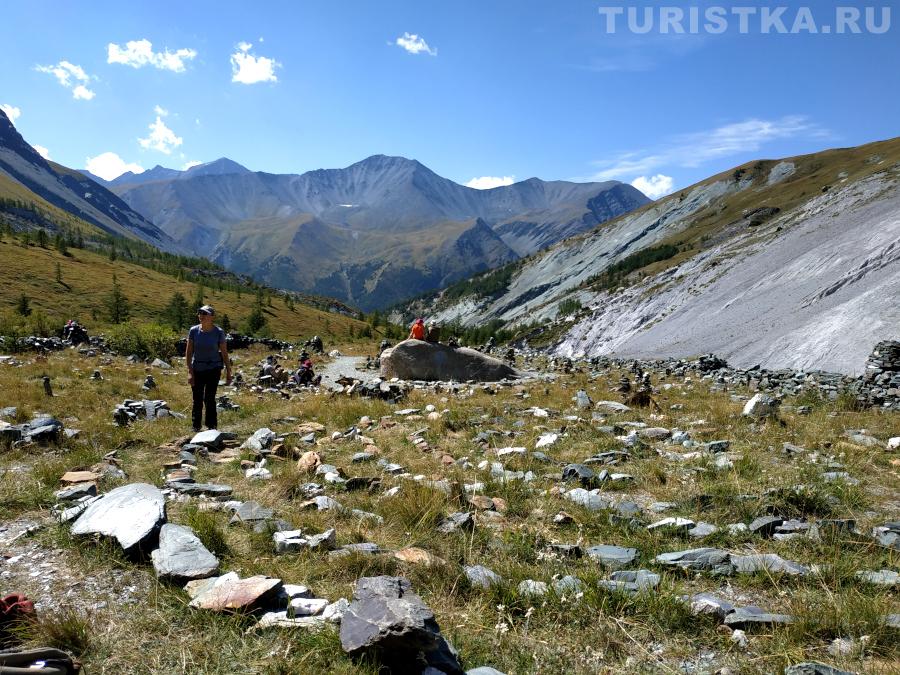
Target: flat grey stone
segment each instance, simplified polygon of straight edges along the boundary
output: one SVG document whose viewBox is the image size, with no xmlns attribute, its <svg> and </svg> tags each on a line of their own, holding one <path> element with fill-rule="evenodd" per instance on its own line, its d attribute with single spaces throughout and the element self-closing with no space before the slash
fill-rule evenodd
<svg viewBox="0 0 900 675">
<path fill-rule="evenodd" d="M 695 527 L 695 522 L 687 518 L 675 517 L 668 517 L 647 526 L 647 529 L 651 531 L 660 530 L 677 530 L 686 531 L 694 527 Z"/>
<path fill-rule="evenodd" d="M 199 432 L 193 436 L 190 443 L 196 445 L 201 445 L 211 449 L 216 449 L 220 448 L 225 438 L 223 433 L 217 430 L 207 430 Z"/>
<path fill-rule="evenodd" d="M 521 596 L 534 596 L 534 597 L 546 595 L 549 591 L 548 584 L 545 582 L 527 579 L 529 580 L 523 580 L 517 587 L 517 593 Z"/>
<path fill-rule="evenodd" d="M 750 606 L 737 608 L 725 617 L 724 623 L 733 628 L 744 628 L 759 625 L 789 624 L 794 622 L 795 618 L 790 615 L 772 613 L 766 612 L 757 607 Z"/>
<path fill-rule="evenodd" d="M 734 606 L 728 601 L 710 593 L 699 593 L 683 598 L 689 603 L 692 614 L 712 614 L 723 620 L 729 614 L 734 611 Z"/>
<path fill-rule="evenodd" d="M 152 485 L 140 483 L 118 487 L 93 501 L 73 523 L 71 531 L 73 535 L 83 535 L 98 534 L 115 538 L 124 550 L 129 551 L 155 539 L 162 525 L 166 522 L 165 499 L 161 491 Z"/>
<path fill-rule="evenodd" d="M 214 575 L 218 569 L 219 561 L 203 544 L 189 527 L 167 523 L 161 527 L 159 538 L 159 548 L 151 553 L 152 562 L 158 578 L 165 578 L 178 581 L 184 581 L 209 577 Z"/>
<path fill-rule="evenodd" d="M 451 514 L 444 519 L 438 527 L 438 531 L 447 534 L 462 530 L 472 531 L 475 525 L 474 520 L 471 514 L 466 512 L 457 512 Z"/>
<path fill-rule="evenodd" d="M 828 665 L 816 662 L 803 662 L 801 663 L 789 666 L 784 669 L 784 675 L 856 675 L 855 673 L 838 669 Z"/>
<path fill-rule="evenodd" d="M 624 404 L 613 401 L 599 401 L 595 404 L 595 408 L 606 412 L 615 413 L 621 413 L 628 412 L 632 409 Z"/>
<path fill-rule="evenodd" d="M 764 516 L 757 518 L 751 522 L 748 529 L 752 532 L 758 534 L 763 537 L 771 537 L 779 526 L 785 521 L 783 519 L 775 516 Z"/>
<path fill-rule="evenodd" d="M 718 531 L 718 527 L 712 524 L 701 521 L 687 531 L 688 535 L 692 538 L 699 539 L 712 535 Z"/>
<path fill-rule="evenodd" d="M 602 580 L 597 583 L 600 587 L 610 591 L 634 594 L 646 590 L 651 590 L 657 586 L 661 579 L 660 575 L 651 572 L 647 570 L 621 570 L 611 573 L 609 580 Z"/>
<path fill-rule="evenodd" d="M 591 558 L 598 561 L 605 566 L 615 569 L 625 567 L 633 562 L 637 557 L 637 549 L 610 545 L 599 545 L 590 547 L 586 551 L 587 555 Z"/>
<path fill-rule="evenodd" d="M 213 497 L 222 497 L 231 495 L 233 491 L 232 487 L 227 485 L 199 483 L 173 482 L 167 484 L 168 487 L 182 494 L 193 496 L 199 496 L 201 495 Z"/>
<path fill-rule="evenodd" d="M 717 440 L 704 443 L 699 446 L 701 450 L 714 454 L 728 451 L 731 442 L 727 440 Z"/>
<path fill-rule="evenodd" d="M 598 511 L 608 508 L 609 503 L 603 499 L 597 494 L 581 488 L 575 488 L 565 493 L 565 498 L 591 511 Z"/>
<path fill-rule="evenodd" d="M 474 565 L 470 566 L 465 566 L 463 569 L 470 583 L 474 586 L 478 586 L 483 588 L 487 588 L 502 581 L 500 576 L 488 568 L 481 565 Z"/>
<path fill-rule="evenodd" d="M 364 542 L 363 543 L 347 544 L 334 551 L 329 552 L 329 557 L 338 557 L 355 554 L 368 555 L 373 555 L 381 553 L 381 549 L 376 543 Z"/>
<path fill-rule="evenodd" d="M 654 559 L 660 564 L 674 566 L 693 571 L 710 571 L 720 574 L 730 574 L 733 570 L 730 561 L 730 554 L 723 550 L 712 548 L 698 548 L 661 554 Z"/>
<path fill-rule="evenodd" d="M 730 561 L 737 572 L 742 573 L 768 572 L 773 573 L 784 573 L 794 575 L 805 575 L 809 572 L 808 568 L 798 563 L 784 559 L 776 554 L 753 554 L 744 556 L 732 555 Z"/>
<path fill-rule="evenodd" d="M 241 504 L 235 512 L 229 524 L 246 523 L 254 523 L 271 519 L 274 515 L 274 511 L 259 504 L 253 501 L 249 501 Z"/>
<path fill-rule="evenodd" d="M 891 587 L 900 585 L 900 574 L 891 570 L 885 569 L 878 571 L 859 571 L 855 574 L 860 580 L 870 584 Z"/>
<path fill-rule="evenodd" d="M 583 587 L 581 580 L 576 577 L 569 575 L 567 575 L 557 580 L 553 581 L 552 585 L 555 592 L 559 595 L 571 593 L 576 593 L 581 591 Z"/>
<path fill-rule="evenodd" d="M 72 501 L 87 496 L 97 496 L 97 487 L 95 483 L 91 482 L 82 482 L 58 491 L 54 494 L 58 501 Z"/>
</svg>

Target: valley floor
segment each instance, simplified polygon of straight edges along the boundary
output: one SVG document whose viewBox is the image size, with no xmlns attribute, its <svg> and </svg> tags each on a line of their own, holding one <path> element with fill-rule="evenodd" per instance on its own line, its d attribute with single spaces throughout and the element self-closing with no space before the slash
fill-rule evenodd
<svg viewBox="0 0 900 675">
<path fill-rule="evenodd" d="M 900 569 L 900 538 L 873 537 L 873 529 L 900 520 L 900 454 L 886 445 L 900 430 L 898 414 L 847 410 L 842 401 L 790 400 L 776 419 L 750 421 L 740 413 L 751 391 L 727 389 L 695 372 L 684 378 L 653 372 L 655 407 L 617 412 L 596 402 L 623 400 L 615 391 L 622 371 L 585 366 L 573 373 L 511 385 L 462 385 L 454 391 L 429 386 L 415 389 L 399 404 L 308 390 L 288 398 L 250 389 L 219 388 L 241 409 L 220 412 L 220 426 L 242 441 L 264 426 L 285 440 L 281 455 L 268 458 L 271 480 L 249 480 L 238 462 L 218 464 L 199 459 L 194 479 L 233 486 L 233 500 L 258 502 L 298 529 L 315 533 L 336 529 L 336 546 L 373 541 L 383 553 L 336 557 L 319 550 L 275 555 L 271 535 L 229 523 L 232 514 L 199 498 L 170 500 L 168 522 L 190 525 L 221 561 L 220 571 L 267 575 L 308 587 L 320 599 L 351 598 L 358 577 L 403 575 L 431 609 L 466 669 L 488 665 L 506 673 L 774 673 L 799 662 L 820 661 L 851 672 L 900 673 L 900 630 L 885 618 L 900 613 L 899 584 L 877 585 L 857 572 Z M 258 629 L 254 617 L 188 609 L 188 596 L 179 586 L 157 581 L 148 562 L 127 560 L 111 542 L 77 539 L 53 519 L 54 494 L 65 471 L 92 468 L 112 451 L 127 479 L 104 475 L 99 492 L 137 481 L 164 487 L 163 465 L 179 458 L 173 440 L 190 434 L 189 421 L 171 418 L 117 427 L 111 410 L 124 399 L 163 398 L 173 411 L 186 412 L 191 400 L 182 361 L 171 370 L 151 369 L 159 388 L 147 395 L 140 387 L 150 368 L 118 357 L 85 357 L 72 350 L 47 356 L 25 354 L 0 364 L 0 407 L 16 406 L 15 422 L 46 412 L 81 432 L 58 447 L 0 449 L 0 591 L 25 593 L 37 603 L 39 619 L 23 636 L 32 644 L 55 644 L 76 652 L 90 673 L 376 673 L 377 665 L 345 656 L 335 627 Z M 769 552 L 798 565 L 747 572 L 732 568 L 726 576 L 664 564 L 657 556 L 702 546 L 730 553 L 733 568 L 746 555 Z M 727 624 L 682 599 L 704 591 L 739 607 L 753 606 L 794 618 L 790 623 Z M 624 570 L 647 570 L 659 583 L 633 592 L 610 590 L 615 569 L 588 551 L 599 544 L 637 549 Z M 375 489 L 351 491 L 300 470 L 295 457 L 311 449 L 348 477 L 377 478 Z M 564 466 L 575 463 L 613 474 L 590 499 L 563 478 Z M 310 511 L 300 486 L 313 480 L 347 509 Z M 771 527 L 734 527 L 769 515 L 806 525 L 797 537 L 775 538 Z M 233 355 L 249 383 L 267 352 L 253 348 Z M 443 533 L 437 528 L 454 512 L 472 513 L 475 528 Z M 498 574 L 500 581 L 481 588 L 466 572 L 479 564 Z M 374 462 L 350 461 L 362 450 L 407 469 L 395 476 Z M 713 525 L 706 536 L 680 523 L 647 529 L 668 516 Z M 302 441 L 302 423 L 322 424 L 313 446 Z M 544 594 L 525 592 L 526 579 L 548 584 Z M 41 376 L 50 376 L 55 396 L 44 397 Z M 394 553 L 411 546 L 427 553 L 399 558 Z M 353 364 L 346 359 L 324 369 L 332 375 Z M 579 389 L 592 399 L 590 408 L 576 405 Z M 568 574 L 579 579 L 575 586 L 553 585 Z M 705 442 L 729 440 L 723 452 Z M 350 508 L 382 517 L 360 519 Z M 809 415 L 798 414 L 795 405 L 810 405 Z M 539 370 L 549 367 L 541 360 L 526 365 Z M 355 425 L 360 436 L 342 436 Z"/>
</svg>

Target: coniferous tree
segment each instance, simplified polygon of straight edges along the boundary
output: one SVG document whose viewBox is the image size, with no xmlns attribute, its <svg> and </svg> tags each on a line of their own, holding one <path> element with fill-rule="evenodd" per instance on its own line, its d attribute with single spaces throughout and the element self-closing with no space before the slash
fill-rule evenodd
<svg viewBox="0 0 900 675">
<path fill-rule="evenodd" d="M 42 228 L 40 228 L 37 233 L 37 243 L 40 248 L 47 248 L 48 241 L 48 237 L 46 231 Z"/>
<path fill-rule="evenodd" d="M 59 262 L 56 262 L 55 269 L 55 281 L 58 283 L 62 284 L 62 278 L 61 267 Z"/>
<path fill-rule="evenodd" d="M 106 301 L 107 317 L 111 322 L 116 324 L 123 323 L 130 316 L 130 309 L 128 301 L 121 289 L 117 281 L 115 273 L 113 276 L 113 287 Z"/>
<path fill-rule="evenodd" d="M 185 328 L 192 323 L 193 312 L 188 305 L 187 301 L 180 292 L 175 292 L 162 313 L 167 324 L 175 330 L 180 330 Z"/>
<path fill-rule="evenodd" d="M 16 305 L 16 312 L 22 316 L 29 316 L 32 312 L 30 304 L 30 298 L 23 293 L 18 299 Z"/>
<path fill-rule="evenodd" d="M 66 239 L 61 232 L 57 232 L 54 237 L 54 246 L 57 251 L 64 256 L 68 256 L 68 252 Z"/>
<path fill-rule="evenodd" d="M 246 323 L 246 332 L 250 334 L 257 334 L 266 324 L 267 320 L 263 310 L 263 302 L 262 289 L 258 290 L 256 301 L 253 306 L 251 313 L 248 317 Z"/>
<path fill-rule="evenodd" d="M 195 313 L 197 309 L 205 304 L 204 295 L 204 288 L 202 283 L 197 286 L 197 292 L 194 298 L 194 307 L 190 310 Z"/>
</svg>

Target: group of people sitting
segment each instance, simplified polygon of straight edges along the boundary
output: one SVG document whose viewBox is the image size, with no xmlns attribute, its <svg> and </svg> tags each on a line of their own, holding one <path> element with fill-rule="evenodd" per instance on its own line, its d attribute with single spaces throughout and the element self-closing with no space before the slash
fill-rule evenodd
<svg viewBox="0 0 900 675">
<path fill-rule="evenodd" d="M 440 341 L 441 333 L 440 325 L 434 322 L 431 323 L 426 326 L 424 319 L 420 317 L 413 322 L 409 335 L 407 339 L 416 339 L 432 343 L 436 343 Z M 456 341 L 453 337 L 450 339 Z"/>
<path fill-rule="evenodd" d="M 270 377 L 273 382 L 281 384 L 291 383 L 302 386 L 309 385 L 319 385 L 322 377 L 315 374 L 312 361 L 308 352 L 304 350 L 299 356 L 297 369 L 292 372 L 278 363 L 274 355 L 267 356 L 259 371 L 258 378 Z"/>
</svg>

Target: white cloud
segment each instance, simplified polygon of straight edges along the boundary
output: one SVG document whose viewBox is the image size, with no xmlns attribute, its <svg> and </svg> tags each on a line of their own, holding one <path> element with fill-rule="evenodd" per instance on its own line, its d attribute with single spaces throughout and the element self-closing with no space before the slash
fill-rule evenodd
<svg viewBox="0 0 900 675">
<path fill-rule="evenodd" d="M 202 162 L 196 160 L 192 160 L 187 162 L 183 165 L 182 170 L 186 171 L 195 166 L 198 166 L 202 164 Z"/>
<path fill-rule="evenodd" d="M 157 105 L 155 106 L 154 107 L 154 113 L 159 116 L 164 117 L 168 116 L 170 112 L 166 109 L 158 105 Z"/>
<path fill-rule="evenodd" d="M 64 60 L 55 65 L 45 66 L 36 66 L 36 70 L 40 72 L 51 74 L 55 77 L 61 86 L 72 90 L 73 96 L 76 100 L 91 100 L 96 94 L 85 85 L 93 78 L 79 66 Z"/>
<path fill-rule="evenodd" d="M 183 139 L 179 137 L 165 124 L 160 115 L 157 115 L 155 122 L 149 125 L 150 133 L 147 138 L 138 139 L 139 144 L 145 149 L 151 149 L 156 150 L 165 154 L 170 154 L 174 148 L 182 145 Z"/>
<path fill-rule="evenodd" d="M 167 70 L 178 73 L 186 70 L 184 62 L 194 59 L 197 55 L 196 50 L 187 48 L 178 49 L 173 52 L 166 49 L 161 52 L 154 52 L 150 41 L 145 39 L 134 41 L 128 41 L 123 48 L 116 43 L 108 43 L 108 63 L 128 65 L 134 68 L 139 68 L 150 65 L 158 69 Z"/>
<path fill-rule="evenodd" d="M 510 185 L 515 182 L 515 176 L 506 176 L 500 177 L 490 176 L 474 177 L 464 185 L 468 187 L 481 190 L 485 189 L 489 189 L 502 186 Z"/>
<path fill-rule="evenodd" d="M 90 100 L 94 98 L 95 92 L 83 85 L 76 85 L 73 90 L 73 98 L 77 100 Z"/>
<path fill-rule="evenodd" d="M 20 108 L 4 103 L 5 104 L 0 104 L 0 108 L 6 115 L 13 124 L 21 115 L 21 111 Z"/>
<path fill-rule="evenodd" d="M 639 190 L 652 200 L 655 200 L 672 192 L 674 183 L 672 177 L 661 174 L 657 174 L 649 177 L 645 176 L 639 176 L 632 181 L 631 185 Z"/>
<path fill-rule="evenodd" d="M 414 54 L 426 53 L 431 56 L 437 56 L 437 48 L 432 49 L 423 38 L 415 34 L 404 32 L 403 36 L 396 38 L 394 45 L 401 47 L 409 53 Z"/>
<path fill-rule="evenodd" d="M 671 138 L 655 151 L 646 150 L 624 153 L 613 159 L 594 163 L 598 170 L 590 180 L 605 180 L 637 175 L 645 176 L 658 169 L 671 167 L 696 168 L 715 159 L 751 152 L 758 152 L 766 143 L 785 138 L 808 137 L 826 137 L 828 132 L 804 116 L 789 116 L 774 120 L 751 119 L 718 127 L 711 130 L 679 135 Z"/>
<path fill-rule="evenodd" d="M 135 163 L 127 163 L 115 153 L 111 152 L 106 152 L 94 157 L 88 157 L 86 160 L 86 169 L 93 174 L 98 176 L 108 181 L 113 179 L 128 171 L 137 174 L 141 174 L 144 170 L 141 166 Z"/>
<path fill-rule="evenodd" d="M 240 42 L 237 46 L 237 50 L 231 55 L 230 60 L 232 68 L 232 82 L 251 84 L 262 82 L 278 82 L 274 70 L 282 65 L 273 59 L 261 56 L 256 56 L 250 52 L 253 44 L 246 42 Z"/>
<path fill-rule="evenodd" d="M 33 149 L 46 160 L 51 160 L 50 156 L 49 151 L 46 147 L 39 145 L 32 145 Z"/>
</svg>

